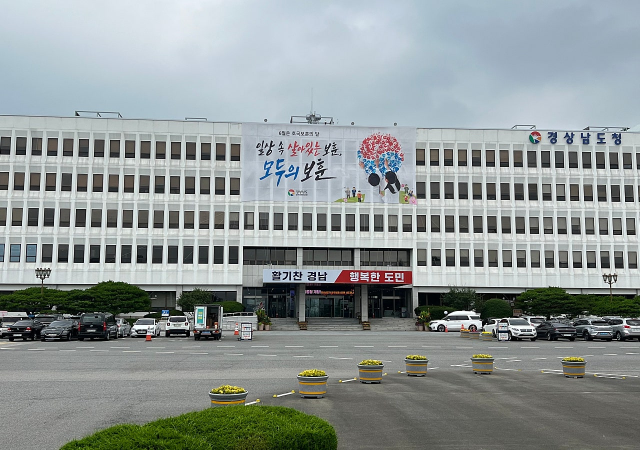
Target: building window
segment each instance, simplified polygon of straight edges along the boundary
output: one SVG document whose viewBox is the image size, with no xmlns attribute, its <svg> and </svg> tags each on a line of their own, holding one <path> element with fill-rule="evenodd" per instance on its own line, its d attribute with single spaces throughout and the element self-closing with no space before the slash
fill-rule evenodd
<svg viewBox="0 0 640 450">
<path fill-rule="evenodd" d="M 331 214 L 331 231 L 341 231 L 341 214 Z"/>
<path fill-rule="evenodd" d="M 178 229 L 179 227 L 179 211 L 169 211 L 168 222 L 169 220 L 169 229 Z"/>
<path fill-rule="evenodd" d="M 612 222 L 613 235 L 622 235 L 622 219 L 620 218 L 614 218 L 613 217 Z"/>
<path fill-rule="evenodd" d="M 536 151 L 527 151 L 527 167 L 530 168 L 537 168 L 537 166 Z"/>
<path fill-rule="evenodd" d="M 162 141 L 156 141 L 156 159 L 166 159 L 166 142 Z"/>
<path fill-rule="evenodd" d="M 23 191 L 24 189 L 25 173 L 21 172 L 14 172 L 14 190 L 19 191 Z"/>
<path fill-rule="evenodd" d="M 233 230 L 237 230 L 241 227 L 240 226 L 239 212 L 229 212 L 229 229 Z"/>
<path fill-rule="evenodd" d="M 42 138 L 32 138 L 32 144 L 31 155 L 34 156 L 41 156 L 42 154 Z"/>
<path fill-rule="evenodd" d="M 28 212 L 27 225 L 29 226 L 33 226 L 37 227 L 39 223 L 39 209 L 37 208 L 28 208 Z M 19 210 L 22 212 L 22 209 Z"/>
<path fill-rule="evenodd" d="M 453 149 L 444 149 L 444 166 L 453 166 Z"/>
<path fill-rule="evenodd" d="M 447 199 L 454 199 L 454 183 L 452 182 L 445 182 L 444 185 L 444 198 Z"/>
<path fill-rule="evenodd" d="M 22 222 L 23 212 L 22 208 L 12 208 L 12 218 L 11 225 L 14 226 L 22 226 Z"/>
<path fill-rule="evenodd" d="M 582 168 L 585 169 L 591 169 L 592 167 L 592 161 L 591 152 L 582 152 Z"/>
<path fill-rule="evenodd" d="M 384 215 L 380 214 L 374 214 L 374 232 L 384 232 Z"/>
<path fill-rule="evenodd" d="M 163 246 L 158 245 L 154 245 L 153 247 L 152 245 L 152 264 L 162 264 L 163 260 Z"/>
<path fill-rule="evenodd" d="M 140 158 L 143 159 L 150 159 L 151 157 L 151 142 L 149 141 L 141 141 L 140 146 Z"/>
<path fill-rule="evenodd" d="M 416 185 L 416 195 L 418 199 L 426 199 L 426 183 L 424 182 L 417 182 Z"/>
<path fill-rule="evenodd" d="M 240 194 L 240 178 L 230 178 L 230 195 L 235 196 L 241 195 Z"/>
<path fill-rule="evenodd" d="M 473 227 L 474 233 L 483 233 L 483 217 L 481 216 L 473 216 Z"/>
<path fill-rule="evenodd" d="M 568 160 L 569 168 L 578 168 L 578 153 L 576 152 L 568 152 Z"/>
<path fill-rule="evenodd" d="M 240 161 L 240 156 L 241 148 L 240 144 L 231 144 L 230 155 L 230 160 L 233 161 Z"/>
<path fill-rule="evenodd" d="M 460 249 L 460 266 L 463 267 L 469 267 L 469 262 L 470 264 L 469 257 L 469 250 L 467 249 Z"/>
<path fill-rule="evenodd" d="M 171 142 L 170 146 L 171 152 L 171 159 L 174 160 L 180 160 L 181 158 L 181 142 Z"/>
<path fill-rule="evenodd" d="M 135 158 L 135 141 L 131 140 L 125 140 L 125 158 Z"/>
<path fill-rule="evenodd" d="M 85 227 L 86 225 L 86 209 L 76 209 L 75 212 L 75 226 L 78 227 Z"/>
<path fill-rule="evenodd" d="M 539 234 L 539 218 L 537 217 L 531 217 L 529 218 L 530 234 Z"/>
<path fill-rule="evenodd" d="M 567 224 L 566 217 L 557 217 L 557 230 L 558 234 L 567 234 Z"/>
<path fill-rule="evenodd" d="M 100 263 L 100 245 L 90 245 L 89 252 L 89 263 Z"/>
<path fill-rule="evenodd" d="M 133 210 L 123 210 L 123 214 L 122 225 L 123 228 L 132 228 L 133 226 Z"/>
<path fill-rule="evenodd" d="M 108 178 L 108 192 L 118 192 L 119 186 L 119 175 L 115 174 L 110 174 Z M 64 182 L 63 184 L 63 191 L 64 189 Z"/>
<path fill-rule="evenodd" d="M 483 249 L 474 249 L 474 267 L 484 267 Z"/>
<path fill-rule="evenodd" d="M 193 264 L 193 257 L 194 247 L 192 246 L 184 246 L 183 249 L 183 264 Z"/>
<path fill-rule="evenodd" d="M 200 194 L 202 195 L 206 195 L 210 194 L 210 177 L 200 177 Z"/>
<path fill-rule="evenodd" d="M 593 186 L 589 184 L 585 184 L 583 187 L 584 195 L 583 195 L 585 203 L 587 201 L 593 201 L 594 197 L 593 196 Z"/>
<path fill-rule="evenodd" d="M 69 255 L 69 245 L 67 244 L 58 244 L 57 262 L 60 263 L 68 263 Z"/>
<path fill-rule="evenodd" d="M 552 201 L 552 195 L 551 184 L 542 184 L 542 200 L 545 201 Z"/>
<path fill-rule="evenodd" d="M 186 148 L 185 159 L 188 160 L 196 160 L 196 143 L 194 142 L 186 142 Z"/>
<path fill-rule="evenodd" d="M 556 184 L 556 195 L 557 201 L 566 201 L 565 186 L 564 184 Z"/>
<path fill-rule="evenodd" d="M 154 228 L 158 229 L 162 229 L 164 226 L 164 211 L 162 210 L 154 210 L 154 215 L 153 213 L 154 219 Z"/>
<path fill-rule="evenodd" d="M 499 151 L 500 157 L 500 167 L 509 167 L 509 151 L 507 150 L 501 150 Z"/>
<path fill-rule="evenodd" d="M 555 168 L 564 168 L 564 152 L 560 151 L 555 151 Z"/>
<path fill-rule="evenodd" d="M 147 245 L 137 245 L 137 253 L 136 262 L 139 264 L 146 264 L 148 256 Z"/>
<path fill-rule="evenodd" d="M 391 214 L 387 216 L 387 221 L 388 231 L 391 232 L 398 232 L 398 216 L 394 214 Z"/>
<path fill-rule="evenodd" d="M 627 235 L 636 235 L 635 218 L 626 218 L 626 223 Z"/>
<path fill-rule="evenodd" d="M 225 161 L 226 159 L 226 143 L 216 143 L 216 161 Z"/>
<path fill-rule="evenodd" d="M 199 213 L 199 229 L 209 229 L 210 223 L 210 211 L 206 210 L 201 210 Z"/>
<path fill-rule="evenodd" d="M 280 231 L 284 229 L 284 223 L 283 225 L 284 219 L 284 214 L 282 213 L 275 213 L 274 211 L 273 218 L 274 224 L 273 229 L 276 230 Z"/>
<path fill-rule="evenodd" d="M 170 176 L 170 188 L 169 193 L 172 194 L 180 194 L 180 176 Z"/>
<path fill-rule="evenodd" d="M 120 141 L 118 140 L 110 140 L 110 158 L 119 158 L 120 156 Z"/>
<path fill-rule="evenodd" d="M 413 231 L 412 224 L 412 216 L 410 215 L 403 215 L 402 218 L 402 231 L 405 232 L 411 232 Z M 355 224 L 354 227 L 355 229 Z"/>
<path fill-rule="evenodd" d="M 209 247 L 207 246 L 199 246 L 198 251 L 198 264 L 208 264 L 208 255 Z"/>
<path fill-rule="evenodd" d="M 441 249 L 432 249 L 431 252 L 431 265 L 437 267 L 441 266 Z"/>
<path fill-rule="evenodd" d="M 40 189 L 40 173 L 30 173 L 30 188 L 29 186 L 30 191 L 39 191 Z"/>
<path fill-rule="evenodd" d="M 468 154 L 467 149 L 458 149 L 458 166 L 463 167 L 467 166 L 467 158 Z"/>
<path fill-rule="evenodd" d="M 61 191 L 68 192 L 72 191 L 72 173 L 62 173 L 61 176 Z"/>
<path fill-rule="evenodd" d="M 611 170 L 619 169 L 619 162 L 618 153 L 612 152 L 609 155 L 610 163 L 609 161 L 610 169 L 613 169 Z"/>
<path fill-rule="evenodd" d="M 580 201 L 579 186 L 578 184 L 570 184 L 570 201 Z"/>
<path fill-rule="evenodd" d="M 461 199 L 467 199 L 469 198 L 468 193 L 468 183 L 466 182 L 459 182 L 458 185 L 458 198 Z"/>
<path fill-rule="evenodd" d="M 510 234 L 511 232 L 511 221 L 509 216 L 502 216 L 501 219 L 501 223 L 502 233 L 505 234 Z"/>
<path fill-rule="evenodd" d="M 71 223 L 70 219 L 71 215 L 70 216 L 71 210 L 67 208 L 62 208 L 60 209 L 59 218 L 59 227 L 70 227 L 70 223 Z"/>
<path fill-rule="evenodd" d="M 496 163 L 495 162 L 495 150 L 486 150 L 485 155 L 486 162 L 485 160 L 486 167 L 495 167 Z"/>
<path fill-rule="evenodd" d="M 420 266 L 426 266 L 427 264 L 427 250 L 425 249 L 417 249 L 417 265 Z"/>
<path fill-rule="evenodd" d="M 103 174 L 93 174 L 92 179 L 92 192 L 103 192 Z"/>
<path fill-rule="evenodd" d="M 602 235 L 608 235 L 608 220 L 605 216 L 605 218 L 599 218 L 599 234 Z"/>
<path fill-rule="evenodd" d="M 481 150 L 477 149 L 478 150 L 472 150 L 472 166 L 475 167 L 481 167 Z"/>
<path fill-rule="evenodd" d="M 416 216 L 417 226 L 416 232 L 426 232 L 427 230 L 427 220 L 426 218 L 427 216 L 423 214 L 420 214 Z"/>
<path fill-rule="evenodd" d="M 149 218 L 149 211 L 147 210 L 138 210 L 138 228 L 148 228 Z"/>
<path fill-rule="evenodd" d="M 580 217 L 572 217 L 571 220 L 571 233 L 574 235 L 580 235 L 581 233 Z"/>
<path fill-rule="evenodd" d="M 496 250 L 488 250 L 488 267 L 498 267 L 498 251 Z"/>
<path fill-rule="evenodd" d="M 363 232 L 368 232 L 370 231 L 369 218 L 369 214 L 360 214 L 360 231 Z"/>
<path fill-rule="evenodd" d="M 537 201 L 538 199 L 538 188 L 537 184 L 528 184 L 528 196 L 530 201 Z"/>
<path fill-rule="evenodd" d="M 55 191 L 56 189 L 56 173 L 46 173 L 45 178 L 45 190 L 48 191 Z"/>
<path fill-rule="evenodd" d="M 102 210 L 100 209 L 92 209 L 91 212 L 91 227 L 101 228 L 102 224 Z"/>
<path fill-rule="evenodd" d="M 502 253 L 502 257 L 503 267 L 508 268 L 512 267 L 512 254 L 511 250 L 503 250 Z"/>
<path fill-rule="evenodd" d="M 130 264 L 132 260 L 132 246 L 130 245 L 122 245 L 121 248 L 121 263 L 126 264 Z"/>
<path fill-rule="evenodd" d="M 126 193 L 134 193 L 134 189 L 135 177 L 134 175 L 124 175 L 124 187 L 123 192 Z"/>
<path fill-rule="evenodd" d="M 434 233 L 441 233 L 440 217 L 439 215 L 431 215 L 431 232 Z"/>
<path fill-rule="evenodd" d="M 200 159 L 204 161 L 207 160 L 211 160 L 211 143 L 201 143 L 201 155 Z"/>
<path fill-rule="evenodd" d="M 269 230 L 269 213 L 267 212 L 259 212 L 259 230 Z"/>
<path fill-rule="evenodd" d="M 326 231 L 327 229 L 327 217 L 325 213 L 318 213 L 316 219 L 316 225 L 317 231 Z"/>
<path fill-rule="evenodd" d="M 430 149 L 430 166 L 439 166 L 439 149 Z"/>
<path fill-rule="evenodd" d="M 553 217 L 543 217 L 543 226 L 544 234 L 553 234 Z"/>
<path fill-rule="evenodd" d="M 628 254 L 628 268 L 631 269 L 636 269 L 638 268 L 638 264 L 637 253 L 636 251 L 629 251 Z"/>
<path fill-rule="evenodd" d="M 178 262 L 178 246 L 175 246 L 169 245 L 167 249 L 168 249 L 167 256 L 167 264 L 177 264 Z"/>
<path fill-rule="evenodd" d="M 163 176 L 155 176 L 154 181 L 154 193 L 159 194 L 164 194 L 165 190 L 165 177 Z"/>
<path fill-rule="evenodd" d="M 495 183 L 487 183 L 486 187 L 487 193 L 487 200 L 495 200 L 497 199 L 496 192 L 496 187 Z"/>
<path fill-rule="evenodd" d="M 225 178 L 223 177 L 215 177 L 214 182 L 214 194 L 217 195 L 225 195 Z"/>
<path fill-rule="evenodd" d="M 254 230 L 254 213 L 252 212 L 244 212 L 244 229 L 247 230 Z"/>
<path fill-rule="evenodd" d="M 516 201 L 520 201 L 525 200 L 524 188 L 524 184 L 520 183 L 515 183 L 514 186 L 514 197 Z"/>
<path fill-rule="evenodd" d="M 76 263 L 84 263 L 85 258 L 84 251 L 84 245 L 82 244 L 75 244 L 74 247 L 73 262 Z"/>
<path fill-rule="evenodd" d="M 239 247 L 237 246 L 229 246 L 228 249 L 228 263 L 231 264 L 235 264 L 233 265 L 239 264 Z"/>
<path fill-rule="evenodd" d="M 610 261 L 609 252 L 607 251 L 601 251 L 600 254 L 601 264 L 601 268 L 610 268 Z"/>
<path fill-rule="evenodd" d="M 510 200 L 510 188 L 509 183 L 500 183 L 500 186 L 501 200 Z"/>
<path fill-rule="evenodd" d="M 351 232 L 355 231 L 355 214 L 347 214 L 349 213 L 345 214 L 345 231 L 351 231 Z"/>
<path fill-rule="evenodd" d="M 219 264 L 224 264 L 224 247 L 222 246 L 214 246 L 213 249 L 213 263 L 214 265 Z"/>
<path fill-rule="evenodd" d="M 440 183 L 438 182 L 431 182 L 430 185 L 430 198 L 433 199 L 440 199 Z"/>
<path fill-rule="evenodd" d="M 416 148 L 416 165 L 419 166 L 425 166 L 426 164 L 426 149 L 422 148 L 418 148 L 417 150 Z"/>
<path fill-rule="evenodd" d="M 455 217 L 452 215 L 445 215 L 444 218 L 445 229 L 445 233 L 454 233 L 455 231 Z"/>
<path fill-rule="evenodd" d="M 47 143 L 47 156 L 57 156 L 58 152 L 58 139 L 56 138 L 48 138 Z"/>
</svg>

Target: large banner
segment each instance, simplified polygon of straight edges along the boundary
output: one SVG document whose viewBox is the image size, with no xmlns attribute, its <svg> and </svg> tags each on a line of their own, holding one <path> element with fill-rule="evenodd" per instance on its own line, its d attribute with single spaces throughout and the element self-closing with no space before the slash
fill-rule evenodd
<svg viewBox="0 0 640 450">
<path fill-rule="evenodd" d="M 417 204 L 415 173 L 415 151 L 416 129 L 407 127 L 373 128 L 324 125 L 278 125 L 251 123 L 242 123 L 243 141 L 241 192 L 241 201 L 268 201 L 323 202 Z"/>
<path fill-rule="evenodd" d="M 337 270 L 333 269 L 323 270 L 283 269 L 263 269 L 263 283 L 303 283 L 318 284 L 332 283 L 339 284 L 412 284 L 412 271 L 385 270 Z"/>
</svg>

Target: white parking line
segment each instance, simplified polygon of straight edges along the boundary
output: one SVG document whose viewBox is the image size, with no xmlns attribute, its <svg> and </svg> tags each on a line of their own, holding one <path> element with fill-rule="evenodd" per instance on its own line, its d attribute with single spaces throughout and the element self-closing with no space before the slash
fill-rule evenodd
<svg viewBox="0 0 640 450">
<path fill-rule="evenodd" d="M 189 354 L 196 355 L 208 355 L 208 352 L 192 352 Z"/>
<path fill-rule="evenodd" d="M 217 348 L 233 348 L 236 346 L 234 345 L 217 345 Z"/>
<path fill-rule="evenodd" d="M 336 345 L 334 346 L 318 346 L 321 348 L 337 348 L 340 346 Z"/>
<path fill-rule="evenodd" d="M 533 358 L 533 360 L 545 360 L 548 358 L 543 357 L 539 357 L 541 358 Z"/>
<path fill-rule="evenodd" d="M 492 346 L 487 347 L 490 349 L 508 349 L 509 347 L 504 346 L 498 347 Z"/>
<path fill-rule="evenodd" d="M 617 356 L 617 354 L 603 354 L 603 356 Z"/>
<path fill-rule="evenodd" d="M 332 359 L 345 360 L 351 360 L 354 358 L 344 357 L 328 357 L 328 359 Z"/>
<path fill-rule="evenodd" d="M 173 354 L 176 352 L 170 351 L 164 351 L 160 352 L 156 352 L 156 354 Z"/>
<path fill-rule="evenodd" d="M 243 354 L 239 353 L 225 353 L 225 355 L 230 356 L 243 356 Z"/>
<path fill-rule="evenodd" d="M 370 345 L 354 345 L 354 348 L 374 348 L 374 346 Z"/>
<path fill-rule="evenodd" d="M 123 353 L 141 353 L 141 351 L 125 350 L 124 349 Z"/>
<path fill-rule="evenodd" d="M 76 349 L 92 349 L 96 347 L 94 347 L 76 347 Z"/>
<path fill-rule="evenodd" d="M 619 347 L 622 349 L 636 349 L 640 348 L 640 347 L 636 346 L 625 346 L 623 347 Z"/>
<path fill-rule="evenodd" d="M 521 360 L 517 359 L 512 359 L 505 361 L 506 362 L 521 362 Z"/>
<path fill-rule="evenodd" d="M 625 354 L 630 355 L 637 355 L 640 353 L 628 352 Z"/>
<path fill-rule="evenodd" d="M 572 349 L 575 347 L 571 346 L 556 346 L 553 348 L 558 349 Z"/>
<path fill-rule="evenodd" d="M 294 358 L 313 358 L 313 356 L 307 355 L 293 355 Z"/>
<path fill-rule="evenodd" d="M 541 347 L 533 347 L 530 346 L 526 347 L 519 347 L 522 349 L 538 349 Z"/>
<path fill-rule="evenodd" d="M 73 349 L 62 349 L 58 351 L 62 352 L 74 352 L 77 350 Z"/>
<path fill-rule="evenodd" d="M 454 348 L 459 349 L 471 349 L 474 347 L 470 346 L 457 346 Z"/>
<path fill-rule="evenodd" d="M 250 347 L 255 348 L 267 348 L 270 346 L 266 345 L 253 345 Z"/>
<path fill-rule="evenodd" d="M 117 347 L 113 346 L 109 348 L 114 349 L 128 349 L 131 347 L 127 346 L 119 346 Z"/>
<path fill-rule="evenodd" d="M 105 349 L 96 349 L 92 350 L 89 351 L 93 352 L 109 352 L 109 350 Z"/>
<path fill-rule="evenodd" d="M 30 348 L 26 350 L 30 351 L 44 351 L 47 349 L 43 348 Z"/>
<path fill-rule="evenodd" d="M 256 356 L 271 357 L 276 357 L 279 355 L 271 354 L 259 354 Z"/>
<path fill-rule="evenodd" d="M 405 348 L 408 346 L 404 345 L 389 345 L 388 348 Z"/>
<path fill-rule="evenodd" d="M 438 349 L 442 347 L 440 346 L 427 346 L 423 345 L 422 348 L 431 348 Z"/>
<path fill-rule="evenodd" d="M 590 349 L 604 349 L 607 347 L 603 346 L 598 346 L 600 347 L 587 347 Z"/>
<path fill-rule="evenodd" d="M 145 347 L 148 349 L 164 349 L 167 347 Z"/>
<path fill-rule="evenodd" d="M 289 346 L 285 345 L 285 348 L 302 348 L 305 347 L 301 345 Z"/>
<path fill-rule="evenodd" d="M 14 350 L 17 348 L 15 347 L 0 347 L 0 350 Z"/>
</svg>

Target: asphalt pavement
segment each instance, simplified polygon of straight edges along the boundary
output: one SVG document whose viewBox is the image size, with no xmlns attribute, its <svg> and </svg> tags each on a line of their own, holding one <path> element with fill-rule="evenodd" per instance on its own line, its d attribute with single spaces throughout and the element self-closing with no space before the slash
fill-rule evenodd
<svg viewBox="0 0 640 450">
<path fill-rule="evenodd" d="M 292 407 L 327 419 L 337 430 L 340 449 L 393 448 L 566 448 L 640 448 L 634 427 L 640 388 L 640 343 L 583 341 L 485 342 L 462 339 L 455 333 L 401 332 L 256 332 L 252 341 L 239 341 L 229 334 L 221 341 L 197 341 L 185 338 L 123 339 L 107 341 L 35 342 L 0 342 L 0 391 L 2 395 L 0 434 L 5 449 L 56 449 L 68 441 L 118 423 L 141 423 L 208 407 L 208 390 L 221 384 L 241 385 L 249 391 L 248 402 Z M 297 389 L 296 373 L 309 368 L 323 369 L 330 375 L 328 396 L 323 399 L 303 399 L 290 391 Z M 380 385 L 366 385 L 352 379 L 357 376 L 357 362 L 367 358 L 383 359 L 386 373 Z M 588 361 L 586 378 L 570 379 L 562 377 L 559 359 L 565 356 L 584 356 Z M 405 354 L 424 354 L 430 359 L 427 377 L 409 377 L 403 373 Z M 490 353 L 496 358 L 495 371 L 490 376 L 473 374 L 469 359 L 473 353 Z"/>
</svg>

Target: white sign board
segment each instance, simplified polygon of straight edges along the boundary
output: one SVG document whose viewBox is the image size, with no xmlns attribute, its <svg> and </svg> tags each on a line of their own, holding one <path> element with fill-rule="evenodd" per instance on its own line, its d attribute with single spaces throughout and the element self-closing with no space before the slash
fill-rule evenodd
<svg viewBox="0 0 640 450">
<path fill-rule="evenodd" d="M 242 322 L 241 325 L 240 336 L 240 340 L 252 340 L 252 324 L 250 323 L 246 323 Z"/>
<path fill-rule="evenodd" d="M 329 202 L 366 203 L 384 203 L 410 205 L 417 205 L 415 170 L 416 129 L 411 127 L 370 128 L 326 125 L 289 125 L 242 123 L 243 154 L 242 158 L 241 201 Z"/>
<path fill-rule="evenodd" d="M 508 335 L 508 323 L 504 322 L 499 322 L 498 325 L 498 340 L 501 341 L 507 341 L 509 336 Z"/>
</svg>

